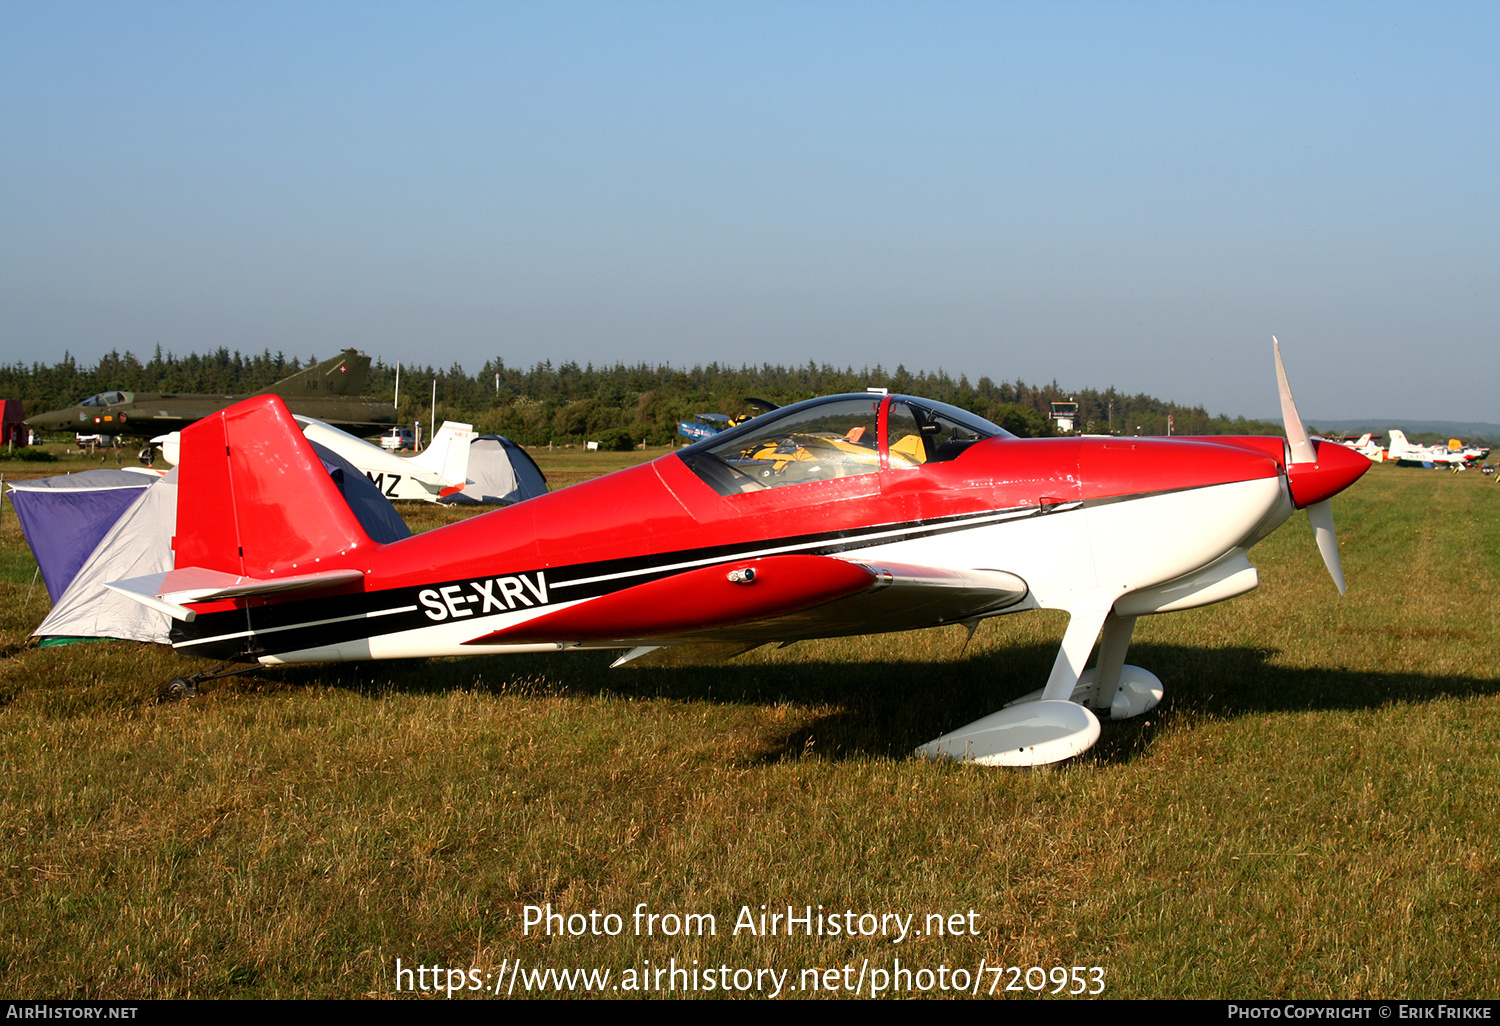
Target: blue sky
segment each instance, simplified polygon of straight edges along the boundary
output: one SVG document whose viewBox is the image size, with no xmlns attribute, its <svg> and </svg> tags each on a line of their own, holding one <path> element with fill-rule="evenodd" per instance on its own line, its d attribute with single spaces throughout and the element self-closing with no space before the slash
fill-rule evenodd
<svg viewBox="0 0 1500 1026">
<path fill-rule="evenodd" d="M 1500 421 L 1500 73 L 1500 6 L 1492 4 L 1132 3 L 89 3 L 13 0 L 0 6 L 0 360 L 53 361 L 66 349 L 88 363 L 110 348 L 184 353 L 219 348 L 324 356 L 350 344 L 381 358 L 477 368 L 486 361 L 880 364 L 1150 394 L 1227 413 L 1269 417 L 1277 411 L 1269 338 L 1279 334 L 1302 411 L 1312 419 L 1372 416 Z"/>
</svg>

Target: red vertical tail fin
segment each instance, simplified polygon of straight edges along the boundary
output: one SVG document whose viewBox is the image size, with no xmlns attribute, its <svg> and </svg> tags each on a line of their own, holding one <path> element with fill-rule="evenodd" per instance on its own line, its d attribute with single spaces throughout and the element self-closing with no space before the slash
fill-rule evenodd
<svg viewBox="0 0 1500 1026">
<path fill-rule="evenodd" d="M 176 534 L 173 543 L 177 568 L 192 566 L 258 578 L 283 573 L 307 573 L 351 566 L 350 555 L 374 546 L 280 398 L 259 395 L 203 419 L 182 431 Z"/>
</svg>

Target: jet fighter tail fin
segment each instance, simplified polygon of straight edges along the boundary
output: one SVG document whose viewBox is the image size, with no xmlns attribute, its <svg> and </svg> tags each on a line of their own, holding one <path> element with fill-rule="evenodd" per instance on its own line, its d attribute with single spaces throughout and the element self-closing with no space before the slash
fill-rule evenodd
<svg viewBox="0 0 1500 1026">
<path fill-rule="evenodd" d="M 204 418 L 182 431 L 176 533 L 173 543 L 176 568 L 192 567 L 257 578 L 306 574 L 349 566 L 348 556 L 355 550 L 374 546 L 280 398 L 269 395 L 254 397 Z"/>
<path fill-rule="evenodd" d="M 365 386 L 371 361 L 369 357 L 350 348 L 331 358 L 275 383 L 256 395 L 278 395 L 284 397 L 359 396 Z"/>
</svg>

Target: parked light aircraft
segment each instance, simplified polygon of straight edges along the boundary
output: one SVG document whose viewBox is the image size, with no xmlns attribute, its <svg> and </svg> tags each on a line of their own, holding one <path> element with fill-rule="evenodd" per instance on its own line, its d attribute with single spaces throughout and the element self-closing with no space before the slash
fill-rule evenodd
<svg viewBox="0 0 1500 1026">
<path fill-rule="evenodd" d="M 434 437 L 432 444 L 420 454 L 407 457 L 365 441 L 315 419 L 293 415 L 304 436 L 339 454 L 363 474 L 391 501 L 418 500 L 439 502 L 463 490 L 466 484 L 471 444 L 476 436 L 470 424 L 445 421 Z M 174 432 L 151 439 L 167 463 L 174 465 L 180 462 L 181 432 Z"/>
<path fill-rule="evenodd" d="M 1389 429 L 1390 443 L 1388 450 L 1388 459 L 1408 464 L 1417 463 L 1440 464 L 1446 466 L 1468 462 L 1469 458 L 1463 450 L 1461 444 L 1447 446 L 1437 445 L 1425 446 L 1410 442 L 1400 429 Z"/>
<path fill-rule="evenodd" d="M 1071 618 L 1041 695 L 944 734 L 918 751 L 996 766 L 1054 762 L 1088 749 L 1100 735 L 1100 718 L 1137 716 L 1159 702 L 1163 686 L 1152 673 L 1124 662 L 1137 617 L 1216 603 L 1258 585 L 1246 552 L 1299 509 L 1307 509 L 1327 567 L 1344 590 L 1329 501 L 1371 467 L 1369 460 L 1341 446 L 1309 440 L 1286 383 L 1278 346 L 1274 357 L 1288 437 L 1019 439 L 964 410 L 910 396 L 836 395 L 787 406 L 651 462 L 396 543 L 376 545 L 361 531 L 278 398 L 253 398 L 183 431 L 174 570 L 110 586 L 174 617 L 173 644 L 183 651 L 260 664 L 584 649 L 628 649 L 616 664 L 682 645 L 744 650 L 763 644 L 963 623 L 1030 609 L 1063 609 Z M 1084 669 L 1102 629 L 1097 663 Z"/>
<path fill-rule="evenodd" d="M 74 407 L 36 415 L 27 419 L 27 426 L 40 431 L 70 431 L 146 438 L 179 430 L 201 418 L 243 400 L 245 396 L 202 394 L 111 391 L 92 396 Z M 371 358 L 350 349 L 274 384 L 255 395 L 278 395 L 294 413 L 317 418 L 341 428 L 371 434 L 395 422 L 396 412 L 392 404 L 359 395 L 367 379 Z"/>
<path fill-rule="evenodd" d="M 1386 450 L 1374 441 L 1372 433 L 1366 432 L 1357 439 L 1340 441 L 1339 443 L 1352 450 L 1359 453 L 1374 462 L 1383 462 L 1386 458 Z"/>
<path fill-rule="evenodd" d="M 743 423 L 758 414 L 741 414 L 733 417 L 716 413 L 700 413 L 691 421 L 678 421 L 678 435 L 693 442 L 704 440 L 725 430 Z M 762 412 L 769 412 L 779 408 L 778 405 L 767 400 L 754 397 L 747 397 L 744 403 Z"/>
<path fill-rule="evenodd" d="M 329 448 L 354 464 L 389 499 L 437 502 L 463 490 L 466 483 L 471 443 L 476 436 L 470 424 L 445 421 L 434 436 L 430 445 L 418 455 L 403 456 L 362 440 L 312 418 L 297 417 L 305 436 Z"/>
</svg>

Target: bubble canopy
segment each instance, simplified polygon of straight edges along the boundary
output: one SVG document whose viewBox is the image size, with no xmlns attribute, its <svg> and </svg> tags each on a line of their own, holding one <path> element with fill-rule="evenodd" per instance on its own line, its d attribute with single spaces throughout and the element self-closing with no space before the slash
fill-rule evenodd
<svg viewBox="0 0 1500 1026">
<path fill-rule="evenodd" d="M 134 401 L 134 393 L 117 391 L 111 391 L 94 395 L 83 401 L 80 405 L 87 407 L 97 407 L 117 405 Z"/>
<path fill-rule="evenodd" d="M 778 409 L 680 450 L 679 455 L 699 477 L 721 494 L 729 495 L 788 485 L 908 469 L 957 459 L 973 444 L 993 437 L 1014 438 L 1010 432 L 972 413 L 941 402 L 901 395 L 858 393 L 816 398 Z"/>
</svg>

